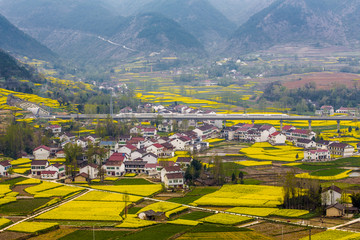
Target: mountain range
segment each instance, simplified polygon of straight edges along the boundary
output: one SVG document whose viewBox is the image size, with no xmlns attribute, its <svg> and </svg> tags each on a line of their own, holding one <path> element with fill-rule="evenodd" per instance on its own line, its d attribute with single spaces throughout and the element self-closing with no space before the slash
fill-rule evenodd
<svg viewBox="0 0 360 240">
<path fill-rule="evenodd" d="M 39 58 L 49 60 L 53 59 L 57 56 L 52 51 L 28 35 L 21 31 L 7 20 L 4 16 L 0 15 L 0 48 L 5 49 L 13 54 L 18 55 L 25 55 L 31 58 Z"/>
<path fill-rule="evenodd" d="M 275 45 L 292 44 L 298 44 L 311 45 L 319 47 L 328 46 L 358 46 L 360 38 L 360 17 L 358 13 L 360 9 L 360 0 L 346 0 L 342 1 L 332 0 L 282 0 L 275 2 L 250 18 L 246 23 L 239 27 L 229 40 L 228 51 L 237 52 L 249 52 L 263 49 L 267 49 Z"/>
<path fill-rule="evenodd" d="M 35 52 L 44 51 L 44 57 L 55 56 L 47 47 L 64 58 L 79 61 L 94 61 L 123 60 L 131 56 L 166 55 L 182 55 L 205 56 L 241 54 L 266 49 L 276 45 L 301 44 L 320 47 L 325 46 L 359 46 L 360 38 L 360 17 L 357 13 L 360 9 L 360 0 L 346 0 L 342 1 L 332 0 L 226 0 L 222 1 L 208 0 L 67 0 L 58 1 L 45 0 L 0 0 L 0 12 L 22 30 L 17 29 L 4 18 L 0 18 L 0 29 L 5 37 L 0 39 L 0 47 L 12 52 L 29 56 Z M 19 41 L 25 37 L 27 44 L 37 44 L 30 48 L 16 49 L 8 44 L 17 42 L 16 46 L 27 46 Z M 26 33 L 38 40 L 41 44 L 25 34 Z"/>
</svg>

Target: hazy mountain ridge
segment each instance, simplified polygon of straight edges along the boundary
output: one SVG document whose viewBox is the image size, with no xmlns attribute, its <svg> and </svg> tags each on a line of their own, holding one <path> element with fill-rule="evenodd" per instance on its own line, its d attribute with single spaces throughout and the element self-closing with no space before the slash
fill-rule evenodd
<svg viewBox="0 0 360 240">
<path fill-rule="evenodd" d="M 360 18 L 356 16 L 356 10 L 359 9 L 360 1 L 351 1 L 319 0 L 315 2 L 310 0 L 281 0 L 274 3 L 267 8 L 256 14 L 252 17 L 234 33 L 230 40 L 228 51 L 247 52 L 265 49 L 275 45 L 282 44 L 297 43 L 320 46 L 335 45 L 347 45 L 358 42 L 360 38 L 360 28 L 355 26 L 359 21 L 354 21 L 354 17 Z"/>
<path fill-rule="evenodd" d="M 225 16 L 230 20 L 235 23 L 239 26 L 246 22 L 253 15 L 269 6 L 272 3 L 276 0 L 224 0 L 218 1 L 220 0 L 209 0 L 210 3 L 221 12 Z"/>
<path fill-rule="evenodd" d="M 199 53 L 203 54 L 204 50 L 202 44 L 193 36 L 184 29 L 176 22 L 159 14 L 142 14 L 125 18 L 115 14 L 106 3 L 92 0 L 88 2 L 84 0 L 70 1 L 69 0 L 59 1 L 37 0 L 31 1 L 38 4 L 32 5 L 23 0 L 15 0 L 17 1 L 7 6 L 7 13 L 15 18 L 17 13 L 11 10 L 17 6 L 24 9 L 19 12 L 23 12 L 28 8 L 28 13 L 23 15 L 22 19 L 17 19 L 17 23 L 25 31 L 30 34 L 63 57 L 75 60 L 93 61 L 109 59 L 121 59 L 128 56 L 149 54 L 154 51 L 158 52 L 175 53 Z M 41 8 L 37 8 L 38 5 L 42 6 L 42 4 L 46 4 Z M 21 3 L 25 3 L 24 7 Z"/>
<path fill-rule="evenodd" d="M 201 43 L 210 48 L 215 46 L 230 36 L 236 27 L 234 23 L 227 19 L 223 14 L 210 4 L 208 0 L 156 0 L 143 7 L 139 12 L 157 12 L 162 14 L 169 18 L 170 18 L 177 22 L 186 30 L 197 38 Z"/>
<path fill-rule="evenodd" d="M 57 56 L 50 50 L 31 37 L 20 30 L 12 24 L 4 17 L 0 14 L 0 48 L 9 51 L 13 54 L 24 55 L 33 58 L 41 59 L 46 60 L 53 59 Z"/>
</svg>

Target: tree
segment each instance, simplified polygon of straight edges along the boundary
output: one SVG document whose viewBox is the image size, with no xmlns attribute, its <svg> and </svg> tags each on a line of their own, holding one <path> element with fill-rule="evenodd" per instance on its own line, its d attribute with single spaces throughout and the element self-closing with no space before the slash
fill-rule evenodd
<svg viewBox="0 0 360 240">
<path fill-rule="evenodd" d="M 238 175 L 240 180 L 240 183 L 243 184 L 244 182 L 243 177 L 244 179 L 244 174 L 241 170 Z"/>
<path fill-rule="evenodd" d="M 352 127 L 350 125 L 348 128 L 348 132 L 351 133 L 352 131 Z"/>
<path fill-rule="evenodd" d="M 351 201 L 352 199 L 352 203 L 354 207 L 360 208 L 360 193 L 352 193 L 354 194 L 350 195 Z"/>
<path fill-rule="evenodd" d="M 223 164 L 223 160 L 218 156 L 216 156 L 214 160 L 214 165 L 213 169 L 214 173 L 214 178 L 218 186 L 219 185 L 223 185 L 225 178 Z"/>
<path fill-rule="evenodd" d="M 297 152 L 296 157 L 297 160 L 299 158 L 299 154 Z"/>
<path fill-rule="evenodd" d="M 232 182 L 235 183 L 236 183 L 236 179 L 237 181 L 236 176 L 234 172 L 232 174 Z"/>
<path fill-rule="evenodd" d="M 73 178 L 75 177 L 77 168 L 77 159 L 82 153 L 82 149 L 79 145 L 71 143 L 69 143 L 65 145 L 64 149 L 67 168 L 68 174 L 71 174 Z"/>
<path fill-rule="evenodd" d="M 123 203 L 125 204 L 124 211 L 124 219 L 128 218 L 127 217 L 128 210 L 128 206 L 130 198 L 126 190 L 123 194 Z"/>
</svg>

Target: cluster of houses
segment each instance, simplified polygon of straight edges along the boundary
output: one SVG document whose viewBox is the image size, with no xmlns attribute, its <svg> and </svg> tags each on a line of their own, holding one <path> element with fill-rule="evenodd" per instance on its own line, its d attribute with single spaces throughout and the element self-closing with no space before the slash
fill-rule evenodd
<svg viewBox="0 0 360 240">
<path fill-rule="evenodd" d="M 282 127 L 281 131 L 277 131 L 274 127 L 270 125 L 248 124 L 238 124 L 234 126 L 224 128 L 221 132 L 221 136 L 227 140 L 235 140 L 245 142 L 268 142 L 273 145 L 285 145 L 286 141 L 292 142 L 295 146 L 300 147 L 305 149 L 304 154 L 304 161 L 327 161 L 331 159 L 331 157 L 348 157 L 354 155 L 354 147 L 349 144 L 329 141 L 315 141 L 316 133 L 310 130 L 302 129 L 297 129 L 296 127 L 288 125 Z"/>
<path fill-rule="evenodd" d="M 183 187 L 184 183 L 184 168 L 191 163 L 192 157 L 178 157 L 175 159 L 175 151 L 185 151 L 194 152 L 203 150 L 209 148 L 209 143 L 202 140 L 218 136 L 220 130 L 213 125 L 208 124 L 204 124 L 191 131 L 173 134 L 167 137 L 160 137 L 156 128 L 149 126 L 137 126 L 132 128 L 129 135 L 116 138 L 109 138 L 103 140 L 96 136 L 92 135 L 84 137 L 78 137 L 70 133 L 65 133 L 61 134 L 61 127 L 57 125 L 49 125 L 46 130 L 52 131 L 54 135 L 59 136 L 60 143 L 50 146 L 39 146 L 33 150 L 33 155 L 27 157 L 33 160 L 31 164 L 31 176 L 38 177 L 44 179 L 55 179 L 66 178 L 66 165 L 60 163 L 50 164 L 51 159 L 66 158 L 64 148 L 68 143 L 76 144 L 82 148 L 84 153 L 86 152 L 89 144 L 97 145 L 107 150 L 105 159 L 96 159 L 94 163 L 90 163 L 85 153 L 77 161 L 79 168 L 79 173 L 72 181 L 85 181 L 97 178 L 100 176 L 99 170 L 106 176 L 120 177 L 128 173 L 145 174 L 155 178 L 160 178 L 166 187 Z M 11 167 L 10 163 L 6 164 L 2 161 L 0 168 L 4 165 L 5 170 Z M 158 161 L 159 158 L 163 159 L 172 158 L 172 161 Z"/>
<path fill-rule="evenodd" d="M 330 116 L 335 114 L 336 113 L 343 114 L 347 114 L 353 116 L 355 116 L 358 111 L 356 108 L 341 107 L 335 111 L 334 107 L 333 106 L 329 106 L 325 105 L 320 108 L 320 109 L 315 111 L 316 116 L 317 115 L 324 116 Z"/>
</svg>

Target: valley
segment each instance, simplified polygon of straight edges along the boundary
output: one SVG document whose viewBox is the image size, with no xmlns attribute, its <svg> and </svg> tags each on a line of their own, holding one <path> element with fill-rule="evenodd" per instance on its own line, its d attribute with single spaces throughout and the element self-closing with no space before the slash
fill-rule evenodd
<svg viewBox="0 0 360 240">
<path fill-rule="evenodd" d="M 74 0 L 53 1 L 45 0 L 0 0 L 0 239 L 158 239 L 344 239 L 360 239 L 359 219 L 360 199 L 360 92 L 358 88 L 360 77 L 360 56 L 358 16 L 359 1 L 261 0 L 218 1 L 210 0 Z"/>
</svg>

